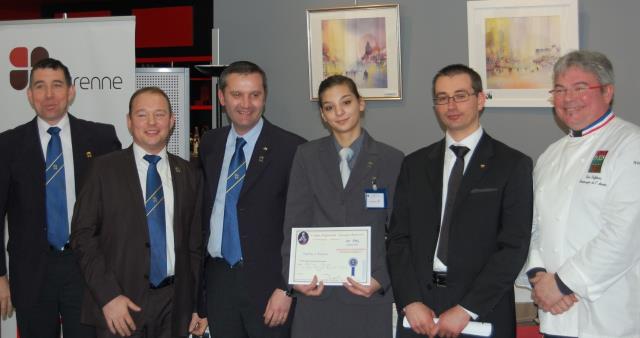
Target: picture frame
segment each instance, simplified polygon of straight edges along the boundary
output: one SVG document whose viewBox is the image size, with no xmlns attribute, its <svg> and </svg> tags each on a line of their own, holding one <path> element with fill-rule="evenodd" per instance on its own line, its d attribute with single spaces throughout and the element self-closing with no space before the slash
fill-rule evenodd
<svg viewBox="0 0 640 338">
<path fill-rule="evenodd" d="M 374 5 L 312 9 L 306 10 L 307 18 L 308 50 L 310 99 L 314 101 L 318 99 L 317 94 L 320 82 L 330 75 L 341 74 L 352 78 L 356 84 L 362 97 L 367 100 L 402 100 L 400 32 L 399 4 Z"/>
<path fill-rule="evenodd" d="M 484 1 L 467 1 L 469 65 L 479 73 L 484 84 L 487 107 L 552 107 L 549 91 L 552 87 L 553 66 L 560 56 L 579 48 L 578 0 L 524 0 L 520 1 L 486 0 Z"/>
</svg>

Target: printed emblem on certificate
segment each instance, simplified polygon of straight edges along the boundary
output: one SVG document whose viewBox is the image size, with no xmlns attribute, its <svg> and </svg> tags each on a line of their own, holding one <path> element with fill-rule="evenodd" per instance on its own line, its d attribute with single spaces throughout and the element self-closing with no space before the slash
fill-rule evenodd
<svg viewBox="0 0 640 338">
<path fill-rule="evenodd" d="M 291 236 L 291 251 L 289 266 L 288 284 L 309 284 L 312 280 L 314 275 L 326 285 L 342 285 L 349 277 L 364 285 L 369 285 L 371 274 L 370 267 L 371 263 L 371 226 L 362 227 L 317 227 L 293 228 Z"/>
</svg>

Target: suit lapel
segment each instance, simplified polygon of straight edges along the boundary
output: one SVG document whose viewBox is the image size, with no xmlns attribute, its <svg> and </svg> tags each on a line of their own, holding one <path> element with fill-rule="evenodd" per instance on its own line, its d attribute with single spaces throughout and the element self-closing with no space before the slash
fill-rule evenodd
<svg viewBox="0 0 640 338">
<path fill-rule="evenodd" d="M 176 158 L 172 155 L 168 153 L 168 163 L 170 167 L 171 174 L 171 178 L 173 189 L 173 221 L 172 221 L 174 232 L 174 242 L 178 244 L 181 240 L 178 236 L 182 233 L 176 229 L 176 225 L 183 224 L 180 222 L 182 215 L 182 206 L 183 198 L 180 197 L 187 192 L 183 191 L 187 185 L 185 181 L 183 170 L 178 164 Z"/>
<path fill-rule="evenodd" d="M 43 152 L 37 122 L 35 117 L 33 120 L 28 123 L 28 127 L 26 130 L 24 144 L 23 142 L 24 150 L 24 156 L 28 156 L 32 158 L 29 162 L 36 164 L 40 164 L 42 175 L 44 177 L 45 167 L 45 155 Z"/>
<path fill-rule="evenodd" d="M 206 163 L 204 163 L 204 170 L 209 171 L 205 174 L 211 177 L 209 184 L 206 188 L 208 189 L 208 196 L 212 196 L 211 205 L 212 206 L 215 199 L 215 195 L 217 191 L 220 174 L 224 158 L 226 147 L 226 142 L 231 128 L 226 126 L 227 130 L 216 135 L 213 146 L 209 152 L 209 154 L 205 156 L 201 156 L 201 158 L 206 158 Z"/>
<path fill-rule="evenodd" d="M 272 126 L 265 118 L 263 126 L 253 151 L 245 177 L 240 196 L 241 199 L 245 192 L 250 190 L 252 186 L 256 183 L 261 175 L 268 166 L 272 158 L 271 154 L 273 153 L 272 144 L 273 140 L 272 135 Z"/>
<path fill-rule="evenodd" d="M 492 138 L 484 132 L 468 164 L 456 197 L 455 208 L 459 208 L 460 206 L 468 196 L 470 191 L 483 177 L 489 168 L 489 161 L 493 154 L 493 149 Z"/>
<path fill-rule="evenodd" d="M 132 146 L 130 146 L 125 150 L 125 155 L 121 170 L 123 183 L 130 188 L 128 196 L 131 196 L 132 205 L 134 206 L 133 213 L 138 217 L 141 224 L 146 224 L 146 216 L 144 199 L 145 197 L 141 187 L 140 180 L 137 169 L 136 161 Z"/>
<path fill-rule="evenodd" d="M 339 167 L 339 157 L 336 150 L 334 143 L 333 136 L 328 136 L 323 138 L 319 148 L 319 159 L 324 169 L 328 182 L 333 186 L 336 191 L 342 191 L 343 189 Z"/>
<path fill-rule="evenodd" d="M 436 206 L 438 221 L 435 223 L 440 224 L 440 211 L 442 208 L 442 196 L 444 157 L 445 148 L 446 142 L 443 138 L 432 150 L 427 156 L 426 161 L 426 172 L 429 185 L 432 187 L 433 199 L 436 202 Z"/>
<path fill-rule="evenodd" d="M 364 136 L 362 147 L 350 176 L 345 190 L 349 191 L 360 185 L 359 183 L 363 180 L 370 180 L 363 185 L 366 186 L 371 186 L 372 184 L 373 177 L 372 173 L 375 173 L 374 169 L 378 164 L 378 160 L 379 156 L 377 147 L 374 141 L 365 130 L 363 130 Z"/>
<path fill-rule="evenodd" d="M 45 198 L 44 193 L 45 189 L 45 156 L 43 152 L 36 117 L 28 125 L 23 142 L 22 154 L 25 158 L 23 162 L 25 167 L 25 173 L 30 173 L 27 179 L 35 179 L 35 182 L 39 182 L 41 188 L 43 192 L 42 199 L 43 205 L 45 202 Z"/>
<path fill-rule="evenodd" d="M 74 177 L 76 193 L 78 193 L 80 181 L 79 177 L 80 173 L 86 172 L 88 161 L 86 160 L 93 156 L 91 143 L 90 135 L 86 134 L 83 129 L 78 126 L 77 118 L 68 113 L 70 127 L 73 156 L 74 170 Z"/>
</svg>

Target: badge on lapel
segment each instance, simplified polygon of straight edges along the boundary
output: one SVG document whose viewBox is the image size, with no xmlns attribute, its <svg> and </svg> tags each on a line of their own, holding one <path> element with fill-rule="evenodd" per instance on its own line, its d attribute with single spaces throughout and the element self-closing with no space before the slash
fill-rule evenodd
<svg viewBox="0 0 640 338">
<path fill-rule="evenodd" d="M 92 152 L 91 151 L 87 151 L 86 153 L 85 151 L 85 156 L 87 159 L 91 159 L 93 156 Z"/>
<path fill-rule="evenodd" d="M 262 163 L 263 161 L 264 163 L 265 156 L 263 155 L 259 155 L 258 158 L 258 162 Z M 269 150 L 267 146 L 265 146 L 262 148 L 262 152 L 265 153 Z"/>
</svg>

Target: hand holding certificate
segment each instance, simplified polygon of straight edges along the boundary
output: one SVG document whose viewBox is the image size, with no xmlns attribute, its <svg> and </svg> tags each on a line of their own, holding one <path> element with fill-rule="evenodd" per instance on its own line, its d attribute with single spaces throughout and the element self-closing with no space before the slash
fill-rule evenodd
<svg viewBox="0 0 640 338">
<path fill-rule="evenodd" d="M 370 269 L 371 261 L 371 227 L 319 227 L 297 228 L 292 229 L 288 284 L 294 285 L 309 284 L 315 276 L 326 285 L 342 285 L 349 276 L 359 283 L 365 285 L 370 285 L 371 273 Z"/>
</svg>

